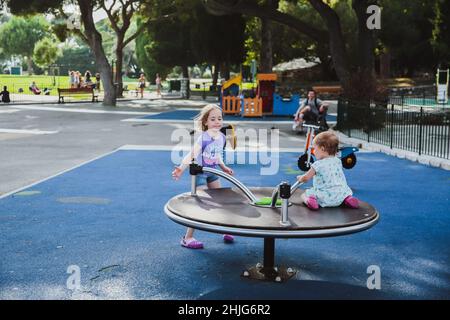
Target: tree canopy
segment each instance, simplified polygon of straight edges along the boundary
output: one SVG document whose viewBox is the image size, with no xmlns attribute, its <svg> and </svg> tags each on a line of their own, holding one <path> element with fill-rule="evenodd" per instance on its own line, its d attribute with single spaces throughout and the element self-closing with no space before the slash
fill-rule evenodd
<svg viewBox="0 0 450 320">
<path fill-rule="evenodd" d="M 32 68 L 32 58 L 35 44 L 49 35 L 50 26 L 42 16 L 33 16 L 28 18 L 18 17 L 13 17 L 0 27 L 0 45 L 4 55 L 19 56 L 27 58 L 29 67 Z"/>
<path fill-rule="evenodd" d="M 57 59 L 61 54 L 61 52 L 56 43 L 54 38 L 47 37 L 40 40 L 35 44 L 33 52 L 33 57 L 35 64 L 41 68 L 47 67 L 55 63 Z"/>
<path fill-rule="evenodd" d="M 450 2 L 443 0 L 350 0 L 335 1 L 313 0 L 113 0 L 4 0 L 14 14 L 52 13 L 64 17 L 63 3 L 71 3 L 80 10 L 82 19 L 81 29 L 72 31 L 88 44 L 95 59 L 96 66 L 106 74 L 111 72 L 110 60 L 114 57 L 120 70 L 122 61 L 132 61 L 134 45 L 137 59 L 147 72 L 166 74 L 171 67 L 182 66 L 186 77 L 188 66 L 215 66 L 214 70 L 220 70 L 225 78 L 233 65 L 237 70 L 242 62 L 248 63 L 253 59 L 263 61 L 269 57 L 274 64 L 296 58 L 320 57 L 326 78 L 332 78 L 333 72 L 343 86 L 349 88 L 359 84 L 361 80 L 373 81 L 381 57 L 389 57 L 394 75 L 413 75 L 418 71 L 434 69 L 440 64 L 447 64 L 450 58 L 449 40 L 449 26 Z M 19 45 L 22 35 L 13 38 L 15 43 L 6 38 L 1 52 L 3 56 L 11 55 L 13 49 L 16 55 L 31 56 L 36 42 L 48 35 L 42 34 L 34 41 L 25 41 L 26 50 Z M 368 6 L 375 4 L 381 7 L 381 30 L 368 29 L 366 22 L 370 15 L 367 11 Z M 60 19 L 59 23 L 53 24 L 51 31 L 63 40 L 69 35 L 64 19 Z M 108 18 L 100 22 L 93 19 L 94 12 L 101 8 L 106 12 Z M 112 89 L 114 81 L 120 83 L 120 71 L 110 83 Z M 8 29 L 0 37 L 4 37 L 16 30 Z M 28 37 L 34 37 L 33 33 L 22 32 Z M 4 22 L 2 28 L 14 22 Z M 357 73 L 356 81 L 351 77 Z M 22 30 L 26 27 L 16 26 Z M 103 80 L 110 78 L 106 75 Z"/>
</svg>

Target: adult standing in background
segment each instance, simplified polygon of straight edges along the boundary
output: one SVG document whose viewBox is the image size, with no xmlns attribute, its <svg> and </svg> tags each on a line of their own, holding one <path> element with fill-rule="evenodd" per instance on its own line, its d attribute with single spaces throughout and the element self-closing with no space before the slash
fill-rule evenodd
<svg viewBox="0 0 450 320">
<path fill-rule="evenodd" d="M 76 87 L 75 82 L 75 71 L 69 71 L 70 83 L 70 88 L 74 88 Z"/>
<path fill-rule="evenodd" d="M 144 75 L 143 72 L 140 76 L 139 80 L 138 81 L 138 86 L 141 96 L 142 99 L 143 97 L 144 89 L 146 85 L 146 80 Z"/>
<path fill-rule="evenodd" d="M 81 73 L 78 71 L 74 71 L 74 87 L 76 88 L 80 88 L 81 78 Z"/>
<path fill-rule="evenodd" d="M 95 77 L 96 79 L 96 83 L 95 87 L 99 92 L 100 90 L 100 81 L 101 83 L 100 73 L 96 73 Z"/>
<path fill-rule="evenodd" d="M 155 84 L 156 82 L 156 94 L 159 96 L 161 96 L 161 90 L 162 86 L 161 83 L 161 79 L 158 72 L 156 75 Z"/>
</svg>

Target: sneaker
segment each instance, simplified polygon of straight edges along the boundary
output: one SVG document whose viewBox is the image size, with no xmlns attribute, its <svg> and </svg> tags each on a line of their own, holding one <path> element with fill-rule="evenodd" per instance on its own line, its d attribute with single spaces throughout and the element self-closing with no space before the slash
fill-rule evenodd
<svg viewBox="0 0 450 320">
<path fill-rule="evenodd" d="M 309 209 L 314 210 L 318 210 L 319 208 L 319 206 L 317 200 L 314 196 L 309 196 L 306 200 L 306 204 Z"/>
<path fill-rule="evenodd" d="M 203 244 L 202 242 L 197 240 L 194 238 L 190 238 L 187 240 L 183 237 L 181 240 L 180 244 L 184 247 L 192 249 L 201 249 L 203 248 Z"/>
<path fill-rule="evenodd" d="M 234 237 L 232 235 L 224 234 L 223 237 L 223 241 L 226 243 L 233 243 L 234 241 Z"/>
<path fill-rule="evenodd" d="M 344 204 L 349 207 L 354 209 L 359 208 L 359 200 L 356 198 L 352 196 L 347 196 L 344 200 Z"/>
</svg>

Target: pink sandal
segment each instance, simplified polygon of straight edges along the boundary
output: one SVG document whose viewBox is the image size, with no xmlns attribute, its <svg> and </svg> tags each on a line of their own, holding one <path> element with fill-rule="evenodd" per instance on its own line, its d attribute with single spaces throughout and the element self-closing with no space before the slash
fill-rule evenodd
<svg viewBox="0 0 450 320">
<path fill-rule="evenodd" d="M 202 242 L 195 239 L 196 238 L 191 238 L 188 240 L 187 240 L 183 237 L 180 242 L 182 246 L 187 248 L 194 249 L 201 249 L 203 248 L 203 244 Z"/>
<path fill-rule="evenodd" d="M 359 200 L 356 198 L 352 196 L 347 196 L 344 200 L 344 204 L 349 207 L 355 209 L 359 208 Z"/>
<path fill-rule="evenodd" d="M 306 198 L 306 204 L 309 209 L 314 210 L 318 210 L 319 208 L 319 206 L 317 200 L 314 196 L 310 196 Z"/>
<path fill-rule="evenodd" d="M 318 205 L 316 197 L 312 196 L 308 196 L 310 197 L 306 198 L 306 203 L 305 203 L 308 208 L 312 210 L 319 210 L 319 203 Z"/>
</svg>

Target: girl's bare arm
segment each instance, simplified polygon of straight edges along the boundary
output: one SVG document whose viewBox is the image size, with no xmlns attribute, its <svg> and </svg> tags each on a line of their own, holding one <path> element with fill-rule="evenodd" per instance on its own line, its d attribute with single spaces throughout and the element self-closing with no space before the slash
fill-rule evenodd
<svg viewBox="0 0 450 320">
<path fill-rule="evenodd" d="M 303 183 L 305 183 L 311 179 L 313 178 L 316 173 L 314 169 L 312 168 L 311 167 L 304 175 L 298 176 L 297 175 L 297 180 Z"/>
</svg>

